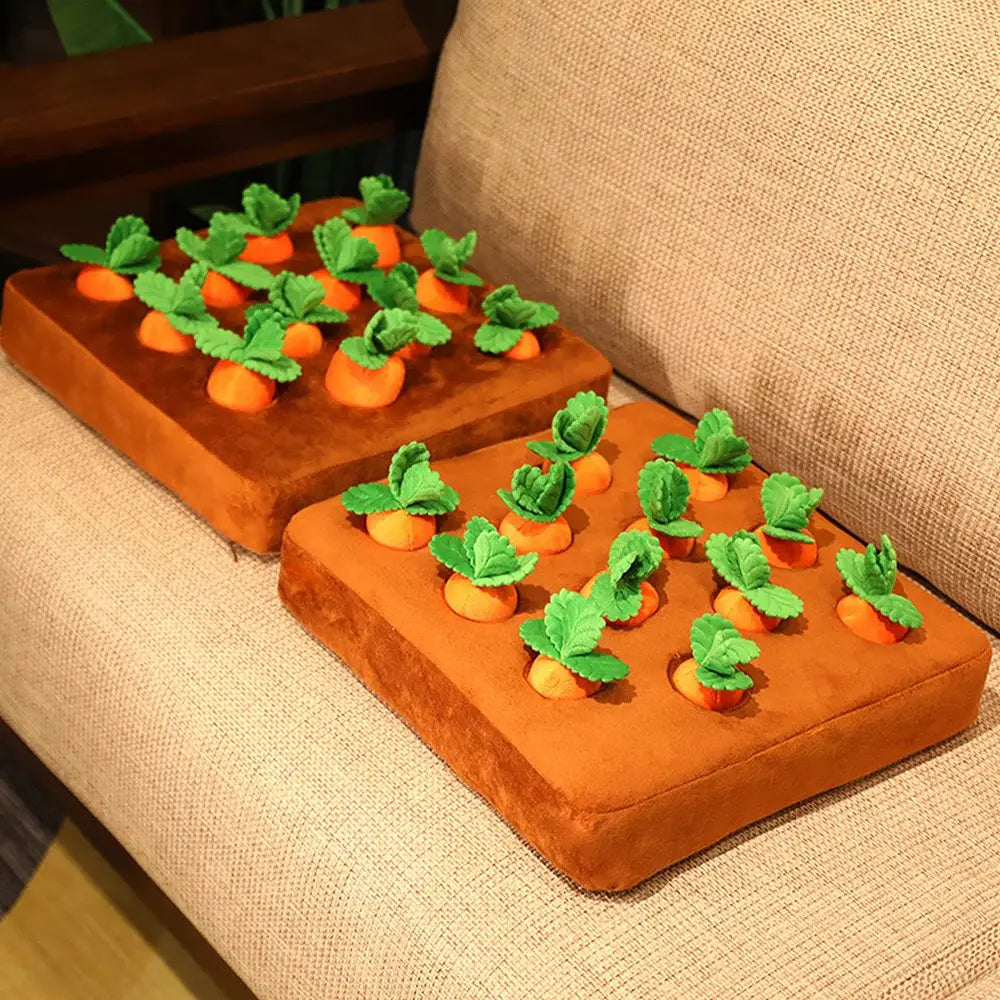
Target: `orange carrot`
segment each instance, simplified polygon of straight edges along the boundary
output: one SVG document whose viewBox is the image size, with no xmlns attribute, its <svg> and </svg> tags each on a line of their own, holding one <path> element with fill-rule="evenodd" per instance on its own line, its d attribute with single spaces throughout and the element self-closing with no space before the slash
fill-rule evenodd
<svg viewBox="0 0 1000 1000">
<path fill-rule="evenodd" d="M 694 658 L 688 658 L 678 665 L 672 673 L 671 680 L 675 689 L 687 699 L 700 707 L 715 711 L 724 711 L 738 706 L 746 696 L 747 690 L 729 690 L 709 688 L 698 682 L 695 675 L 698 665 Z"/>
<path fill-rule="evenodd" d="M 311 273 L 311 277 L 321 282 L 326 292 L 323 301 L 324 305 L 346 312 L 351 312 L 361 304 L 362 298 L 362 290 L 359 284 L 338 279 L 324 269 L 319 269 Z"/>
<path fill-rule="evenodd" d="M 499 533 L 509 539 L 519 554 L 534 552 L 544 555 L 557 554 L 569 548 L 573 539 L 572 531 L 566 519 L 561 515 L 551 522 L 537 522 L 526 519 L 510 510 L 504 517 L 499 526 Z"/>
<path fill-rule="evenodd" d="M 294 254 L 294 248 L 291 238 L 287 232 L 283 232 L 270 236 L 247 236 L 247 245 L 237 259 L 262 265 L 272 265 L 282 263 L 290 259 Z"/>
<path fill-rule="evenodd" d="M 402 257 L 400 244 L 396 231 L 395 225 L 390 224 L 384 225 L 363 225 L 355 226 L 352 230 L 352 235 L 366 239 L 374 245 L 378 251 L 376 266 L 380 268 L 391 268 L 401 261 Z"/>
<path fill-rule="evenodd" d="M 609 463 L 599 452 L 595 451 L 569 463 L 573 469 L 576 477 L 576 493 L 586 495 L 597 495 L 606 491 L 612 483 L 612 471 Z M 543 470 L 547 472 L 552 465 L 547 459 L 543 464 Z"/>
<path fill-rule="evenodd" d="M 312 323 L 304 322 L 293 322 L 286 327 L 284 344 L 282 350 L 286 356 L 296 359 L 312 358 L 321 352 L 323 345 L 323 338 L 319 327 Z"/>
<path fill-rule="evenodd" d="M 213 368 L 208 380 L 207 391 L 209 398 L 218 405 L 237 411 L 247 413 L 259 412 L 269 406 L 275 397 L 276 387 L 275 381 L 234 362 L 227 360 L 219 360 Z"/>
<path fill-rule="evenodd" d="M 727 473 L 705 473 L 695 468 L 677 462 L 678 467 L 682 470 L 690 485 L 690 499 L 706 502 L 714 502 L 722 499 L 727 495 L 729 488 L 729 477 Z"/>
<path fill-rule="evenodd" d="M 527 681 L 536 692 L 545 698 L 572 700 L 583 699 L 597 692 L 603 686 L 600 682 L 588 680 L 574 673 L 556 660 L 544 655 L 538 655 L 531 664 L 527 673 Z"/>
<path fill-rule="evenodd" d="M 238 284 L 231 279 L 215 271 L 209 270 L 202 286 L 201 293 L 206 305 L 217 308 L 231 308 L 242 304 L 249 298 L 250 289 Z"/>
<path fill-rule="evenodd" d="M 536 335 L 529 330 L 525 330 L 517 342 L 514 347 L 505 352 L 504 356 L 513 360 L 530 360 L 539 357 L 541 353 L 540 345 Z"/>
<path fill-rule="evenodd" d="M 639 612 L 633 617 L 620 622 L 616 621 L 609 622 L 615 627 L 624 628 L 633 628 L 637 627 L 646 621 L 658 610 L 660 603 L 658 592 L 648 581 L 641 581 L 640 588 L 642 602 Z M 584 597 L 590 597 L 597 575 L 595 575 L 579 590 Z"/>
<path fill-rule="evenodd" d="M 782 619 L 763 615 L 734 587 L 727 586 L 718 593 L 713 602 L 714 610 L 728 619 L 742 632 L 755 633 L 770 632 L 778 626 Z"/>
<path fill-rule="evenodd" d="M 463 314 L 469 309 L 469 290 L 467 286 L 444 281 L 436 276 L 433 270 L 426 270 L 418 279 L 416 291 L 418 302 L 423 308 L 433 312 L 448 314 Z"/>
<path fill-rule="evenodd" d="M 110 302 L 119 302 L 126 301 L 134 297 L 133 283 L 127 278 L 106 267 L 91 265 L 85 265 L 78 274 L 75 282 L 77 290 L 85 297 L 95 301 Z"/>
<path fill-rule="evenodd" d="M 369 408 L 380 408 L 392 404 L 399 396 L 404 384 L 406 372 L 405 365 L 397 356 L 390 357 L 381 368 L 373 370 L 359 365 L 348 357 L 342 349 L 338 349 L 332 358 L 325 377 L 324 384 L 327 392 L 334 401 L 350 406 Z"/>
<path fill-rule="evenodd" d="M 892 621 L 880 613 L 865 600 L 851 593 L 839 601 L 836 608 L 837 615 L 846 626 L 856 635 L 870 642 L 880 644 L 892 644 L 901 640 L 907 633 L 909 629 Z"/>
<path fill-rule="evenodd" d="M 179 355 L 188 353 L 193 350 L 194 342 L 193 337 L 177 330 L 162 312 L 155 310 L 150 310 L 141 323 L 138 332 L 138 340 L 146 347 L 166 353 Z"/>
<path fill-rule="evenodd" d="M 498 622 L 508 619 L 515 613 L 518 602 L 518 593 L 516 587 L 512 584 L 490 587 L 475 586 L 467 577 L 455 572 L 447 580 L 444 589 L 444 598 L 449 607 L 457 614 L 469 620 L 479 622 Z"/>
<path fill-rule="evenodd" d="M 632 531 L 648 531 L 658 540 L 667 558 L 684 558 L 691 554 L 694 548 L 695 541 L 694 537 L 673 537 L 656 531 L 650 527 L 648 519 L 643 517 L 631 523 L 625 530 Z"/>
<path fill-rule="evenodd" d="M 432 515 L 409 514 L 402 509 L 367 514 L 366 519 L 366 529 L 373 539 L 386 547 L 403 551 L 413 551 L 425 547 L 436 532 L 436 518 Z"/>
<path fill-rule="evenodd" d="M 432 348 L 428 345 L 415 340 L 400 349 L 397 353 L 396 356 L 404 360 L 410 360 L 417 359 L 430 355 Z"/>
<path fill-rule="evenodd" d="M 770 565 L 777 568 L 794 569 L 811 567 L 816 563 L 818 556 L 818 545 L 812 543 L 776 538 L 764 532 L 762 528 L 757 528 L 753 533 L 760 542 L 762 550 Z M 807 530 L 802 529 L 802 533 L 814 537 Z"/>
</svg>

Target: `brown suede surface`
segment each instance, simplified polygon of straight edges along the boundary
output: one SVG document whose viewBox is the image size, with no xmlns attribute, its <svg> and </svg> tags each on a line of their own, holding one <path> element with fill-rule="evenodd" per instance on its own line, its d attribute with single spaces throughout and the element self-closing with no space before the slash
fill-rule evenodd
<svg viewBox="0 0 1000 1000">
<path fill-rule="evenodd" d="M 296 511 L 358 482 L 382 476 L 393 450 L 412 439 L 424 440 L 437 457 L 450 456 L 543 428 L 570 394 L 589 387 L 605 395 L 611 367 L 598 351 L 556 324 L 541 334 L 543 355 L 524 364 L 481 354 L 471 340 L 482 318 L 477 305 L 492 286 L 473 292 L 474 309 L 464 317 L 443 317 L 455 333 L 452 342 L 424 358 L 408 362 L 406 383 L 398 401 L 382 410 L 358 411 L 331 402 L 323 387 L 323 375 L 338 342 L 360 332 L 377 307 L 368 298 L 346 323 L 329 329 L 323 353 L 303 362 L 304 376 L 280 390 L 276 403 L 258 415 L 237 414 L 209 402 L 204 388 L 214 360 L 197 353 L 178 357 L 153 352 L 140 344 L 135 333 L 147 307 L 137 300 L 119 304 L 92 303 L 78 295 L 72 282 L 80 266 L 70 264 L 19 272 L 5 286 L 0 343 L 15 364 L 116 447 L 177 494 L 224 535 L 256 551 L 277 550 L 285 524 Z M 320 266 L 309 235 L 314 224 L 338 213 L 354 199 L 331 199 L 304 206 L 294 227 L 296 256 L 280 268 L 306 273 Z M 170 240 L 163 245 L 164 271 L 177 278 L 189 262 Z M 422 268 L 428 263 L 415 236 L 400 231 L 405 259 Z M 213 311 L 230 329 L 241 329 L 243 308 Z"/>
<path fill-rule="evenodd" d="M 567 553 L 541 559 L 537 569 L 521 586 L 519 612 L 507 623 L 483 625 L 462 620 L 445 606 L 441 590 L 447 574 L 426 550 L 400 554 L 377 545 L 335 497 L 293 517 L 283 545 L 280 591 L 285 605 L 415 729 L 417 733 L 554 865 L 587 889 L 623 890 L 750 823 L 817 793 L 867 774 L 967 727 L 975 719 L 991 651 L 982 632 L 929 593 L 902 579 L 898 586 L 924 614 L 925 625 L 894 646 L 876 646 L 855 637 L 837 619 L 834 606 L 846 591 L 833 562 L 837 548 L 859 543 L 817 513 L 811 523 L 821 551 L 815 568 L 773 571 L 773 581 L 793 589 L 806 603 L 803 617 L 758 638 L 762 656 L 748 669 L 756 685 L 748 702 L 733 712 L 713 713 L 694 706 L 672 690 L 668 669 L 689 652 L 688 629 L 720 586 L 703 554 L 708 533 L 759 526 L 759 469 L 733 476 L 732 490 L 721 503 L 692 503 L 693 517 L 707 529 L 689 559 L 666 561 L 652 578 L 664 602 L 654 617 L 634 632 L 606 629 L 600 646 L 628 662 L 630 677 L 581 702 L 547 702 L 522 679 L 531 656 L 517 635 L 524 617 L 538 615 L 553 590 L 576 589 L 603 567 L 610 541 L 641 513 L 634 491 L 639 468 L 653 456 L 648 444 L 658 433 L 691 431 L 688 421 L 655 403 L 637 403 L 613 411 L 601 450 L 612 463 L 616 482 L 604 495 L 579 498 L 566 514 L 577 536 Z M 435 465 L 463 499 L 459 510 L 441 520 L 440 530 L 455 531 L 474 513 L 498 521 L 506 509 L 495 493 L 516 466 L 535 459 L 520 438 Z"/>
</svg>

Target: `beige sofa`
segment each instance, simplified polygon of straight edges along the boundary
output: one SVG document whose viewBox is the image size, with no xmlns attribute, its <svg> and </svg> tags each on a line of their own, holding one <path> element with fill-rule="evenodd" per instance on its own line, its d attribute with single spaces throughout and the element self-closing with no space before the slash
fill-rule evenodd
<svg viewBox="0 0 1000 1000">
<path fill-rule="evenodd" d="M 6 366 L 0 366 L 0 422 L 9 463 L 0 492 L 0 714 L 108 826 L 264 1000 L 681 1000 L 979 1000 L 1000 995 L 1000 682 L 991 674 L 976 727 L 945 745 L 758 824 L 622 896 L 587 895 L 556 874 L 282 610 L 275 597 L 276 561 L 240 553 Z M 863 537 L 888 528 L 905 561 L 988 625 L 1000 626 L 999 245 L 992 236 L 1000 203 L 995 86 L 999 68 L 988 8 L 967 4 L 945 22 L 937 4 L 723 0 L 707 4 L 466 1 L 445 51 L 423 156 L 415 217 L 420 225 L 481 226 L 486 269 L 551 298 L 634 379 L 690 412 L 725 403 L 750 435 L 765 467 L 790 469 L 828 488 L 827 509 Z M 618 379 L 613 403 L 639 393 Z"/>
</svg>

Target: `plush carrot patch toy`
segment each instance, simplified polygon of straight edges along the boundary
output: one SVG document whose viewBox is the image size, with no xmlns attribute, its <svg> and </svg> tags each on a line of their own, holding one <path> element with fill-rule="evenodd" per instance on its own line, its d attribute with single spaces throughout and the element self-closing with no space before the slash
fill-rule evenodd
<svg viewBox="0 0 1000 1000">
<path fill-rule="evenodd" d="M 200 351 L 219 360 L 210 373 L 207 388 L 208 397 L 219 406 L 245 413 L 254 413 L 266 408 L 275 398 L 276 383 L 294 381 L 301 373 L 300 365 L 282 353 L 284 331 L 281 325 L 272 319 L 259 314 L 248 319 L 242 337 L 217 325 L 198 330 L 194 335 L 195 344 Z"/>
<path fill-rule="evenodd" d="M 670 433 L 662 435 L 652 442 L 652 448 L 658 454 L 673 461 L 683 470 L 691 485 L 691 498 L 700 501 L 714 501 L 722 499 L 729 490 L 729 475 L 745 469 L 752 461 L 746 440 L 735 435 L 732 419 L 724 409 L 713 409 L 704 415 L 697 426 L 692 440 L 683 435 Z"/>
<path fill-rule="evenodd" d="M 288 230 L 297 216 L 301 203 L 300 195 L 292 194 L 287 200 L 264 183 L 251 183 L 242 193 L 243 213 L 220 213 L 226 222 L 247 238 L 246 246 L 238 259 L 262 265 L 274 265 L 288 260 L 294 255 L 294 247 Z"/>
<path fill-rule="evenodd" d="M 761 654 L 756 642 L 742 637 L 731 621 L 719 614 L 704 614 L 693 622 L 690 631 L 692 656 L 679 664 L 672 674 L 673 687 L 681 694 L 696 705 L 711 710 L 720 711 L 733 708 L 740 704 L 753 686 L 752 678 L 737 668 L 747 664 Z"/>
<path fill-rule="evenodd" d="M 496 289 L 483 300 L 482 309 L 488 320 L 476 332 L 474 342 L 477 348 L 484 353 L 499 355 L 515 360 L 529 360 L 539 356 L 541 352 L 539 342 L 532 330 L 554 323 L 559 318 L 558 310 L 550 304 L 521 299 L 514 284 L 507 284 Z"/>
<path fill-rule="evenodd" d="M 297 359 L 303 359 L 315 356 L 322 350 L 323 336 L 318 324 L 342 323 L 348 318 L 345 312 L 321 304 L 326 293 L 320 282 L 308 275 L 299 275 L 285 271 L 276 276 L 268 294 L 268 302 L 252 306 L 247 311 L 247 317 L 260 313 L 276 321 L 285 328 L 283 352 L 286 356 Z"/>
<path fill-rule="evenodd" d="M 771 631 L 783 621 L 797 617 L 804 609 L 801 599 L 791 591 L 770 582 L 771 569 L 756 537 L 747 531 L 738 531 L 731 535 L 717 533 L 710 536 L 706 543 L 706 555 L 719 576 L 729 585 L 721 590 L 713 602 L 714 609 L 729 619 L 742 631 L 753 633 Z"/>
<path fill-rule="evenodd" d="M 593 602 L 579 594 L 563 589 L 552 596 L 545 607 L 542 618 L 528 619 L 521 624 L 520 635 L 525 644 L 537 654 L 527 671 L 527 680 L 537 693 L 548 699 L 580 699 L 596 693 L 603 685 L 622 679 L 629 673 L 627 665 L 612 655 L 595 651 L 606 623 Z"/>
<path fill-rule="evenodd" d="M 600 613 L 608 622 L 628 628 L 639 626 L 654 614 L 660 605 L 657 591 L 647 580 L 659 566 L 664 555 L 657 540 L 648 532 L 624 531 L 610 545 L 607 570 L 590 579 L 581 590 L 582 595 L 590 598 Z"/>
<path fill-rule="evenodd" d="M 453 535 L 439 534 L 430 539 L 430 553 L 452 572 L 444 587 L 444 598 L 449 607 L 460 616 L 476 622 L 494 622 L 506 620 L 517 610 L 518 593 L 515 585 L 533 571 L 539 559 L 537 553 L 518 554 L 510 541 L 501 535 L 487 519 L 477 516 L 470 519 L 461 539 Z"/>
<path fill-rule="evenodd" d="M 342 218 L 354 225 L 354 235 L 369 240 L 378 250 L 377 267 L 390 268 L 401 261 L 401 250 L 394 223 L 409 208 L 410 198 L 407 193 L 395 187 L 391 176 L 383 174 L 361 178 L 359 188 L 363 204 L 345 209 L 341 214 Z"/>
<path fill-rule="evenodd" d="M 132 299 L 134 292 L 130 276 L 158 270 L 161 262 L 158 243 L 150 234 L 148 226 L 140 217 L 129 215 L 116 219 L 109 230 L 104 248 L 88 244 L 65 244 L 60 247 L 61 254 L 69 260 L 85 264 L 75 279 L 76 289 L 84 296 L 95 301 L 118 302 Z"/>
<path fill-rule="evenodd" d="M 878 644 L 892 644 L 903 638 L 910 629 L 917 628 L 923 624 L 922 615 L 910 600 L 893 592 L 898 572 L 897 555 L 888 535 L 881 535 L 881 551 L 870 543 L 863 552 L 844 548 L 837 552 L 836 565 L 847 586 L 853 593 L 841 599 L 837 606 L 837 614 L 847 627 L 859 637 Z"/>
<path fill-rule="evenodd" d="M 436 532 L 436 516 L 453 511 L 458 506 L 459 497 L 456 491 L 443 482 L 439 474 L 431 468 L 429 451 L 423 443 L 414 441 L 399 448 L 394 454 L 389 466 L 387 483 L 367 483 L 351 487 L 342 496 L 343 506 L 352 513 L 366 516 L 366 531 L 375 541 L 387 547 L 403 551 L 412 551 L 427 545 Z"/>
<path fill-rule="evenodd" d="M 482 286 L 483 278 L 463 268 L 473 254 L 477 241 L 476 231 L 471 231 L 458 240 L 453 240 L 440 229 L 430 229 L 421 234 L 420 241 L 433 267 L 419 276 L 416 290 L 418 301 L 422 307 L 433 312 L 462 314 L 467 311 L 469 304 L 469 286 Z"/>
<path fill-rule="evenodd" d="M 510 510 L 500 523 L 499 531 L 512 542 L 518 553 L 535 552 L 542 554 L 555 554 L 563 551 L 571 545 L 573 537 L 571 527 L 562 515 L 571 502 L 574 494 L 575 480 L 572 468 L 567 463 L 559 461 L 552 465 L 548 472 L 544 473 L 537 467 L 526 464 L 515 470 L 512 477 L 510 490 L 498 490 L 498 494 Z"/>
<path fill-rule="evenodd" d="M 314 271 L 311 276 L 321 282 L 325 290 L 324 305 L 349 312 L 358 307 L 362 300 L 362 287 L 379 273 L 375 267 L 378 255 L 377 247 L 367 239 L 352 235 L 349 225 L 343 219 L 334 218 L 314 227 L 313 236 L 315 247 L 324 267 Z"/>
<path fill-rule="evenodd" d="M 274 276 L 262 266 L 239 259 L 246 246 L 246 238 L 239 232 L 219 213 L 210 220 L 207 237 L 203 239 L 187 228 L 177 229 L 176 238 L 179 249 L 194 261 L 206 265 L 208 273 L 202 287 L 202 297 L 208 306 L 222 308 L 238 306 L 249 297 L 251 290 L 269 289 Z"/>
<path fill-rule="evenodd" d="M 818 552 L 814 537 L 806 530 L 810 517 L 822 499 L 823 490 L 819 488 L 807 489 L 798 478 L 786 472 L 769 475 L 762 485 L 761 502 L 766 522 L 754 532 L 769 563 L 776 568 L 808 568 L 816 563 Z"/>
<path fill-rule="evenodd" d="M 208 313 L 200 290 L 208 270 L 202 264 L 192 264 L 177 282 L 158 272 L 144 272 L 136 277 L 134 287 L 136 295 L 150 310 L 139 325 L 138 338 L 146 347 L 169 354 L 185 354 L 194 349 L 193 335 L 204 328 L 217 326 L 216 320 Z"/>
<path fill-rule="evenodd" d="M 681 516 L 687 511 L 690 490 L 690 486 L 686 476 L 674 463 L 661 459 L 656 459 L 647 463 L 640 472 L 638 479 L 638 499 L 645 516 L 629 524 L 628 531 L 648 531 L 657 539 L 665 556 L 669 558 L 684 558 L 692 552 L 696 538 L 700 537 L 704 529 L 698 524 Z"/>
<path fill-rule="evenodd" d="M 410 263 L 400 262 L 388 272 L 377 271 L 369 281 L 367 287 L 372 299 L 383 308 L 403 309 L 413 314 L 417 323 L 414 340 L 400 350 L 398 356 L 405 360 L 428 355 L 433 347 L 440 346 L 450 341 L 452 334 L 450 329 L 444 322 L 420 310 L 415 290 L 418 278 L 418 271 Z"/>
<path fill-rule="evenodd" d="M 546 461 L 546 470 L 551 463 L 562 461 L 569 463 L 574 472 L 576 491 L 581 494 L 593 495 L 603 493 L 612 483 L 612 471 L 606 459 L 596 450 L 606 430 L 609 411 L 604 400 L 592 390 L 576 394 L 568 400 L 566 406 L 554 415 L 551 426 L 552 441 L 528 442 L 528 448 Z"/>
<path fill-rule="evenodd" d="M 416 333 L 416 322 L 412 313 L 397 309 L 383 309 L 376 313 L 368 323 L 362 336 L 346 338 L 333 356 L 327 370 L 324 383 L 329 396 L 335 401 L 345 405 L 366 408 L 379 408 L 390 405 L 398 398 L 404 383 L 406 371 L 404 362 L 397 356 L 397 352 L 412 340 Z"/>
</svg>

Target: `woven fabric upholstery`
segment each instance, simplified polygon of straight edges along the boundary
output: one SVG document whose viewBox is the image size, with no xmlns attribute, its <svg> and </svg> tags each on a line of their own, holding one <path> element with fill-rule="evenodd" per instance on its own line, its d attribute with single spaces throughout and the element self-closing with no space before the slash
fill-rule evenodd
<svg viewBox="0 0 1000 1000">
<path fill-rule="evenodd" d="M 1000 771 L 1000 682 L 994 667 L 977 726 L 948 744 L 763 822 L 622 896 L 588 895 L 554 873 L 335 658 L 308 637 L 277 601 L 277 561 L 234 552 L 183 506 L 0 361 L 0 431 L 9 470 L 0 487 L 0 714 L 108 827 L 264 1000 L 821 1000 L 940 1000 L 1000 966 Z M 613 402 L 635 396 L 616 385 Z"/>
<path fill-rule="evenodd" d="M 866 540 L 890 532 L 903 560 L 992 627 L 1000 627 L 1000 255 L 1000 171 L 999 38 L 994 5 L 976 0 L 945 4 L 932 0 L 714 0 L 708 3 L 463 0 L 441 64 L 420 165 L 414 214 L 417 225 L 481 232 L 477 259 L 485 272 L 515 280 L 524 293 L 554 299 L 571 325 L 604 349 L 618 369 L 691 414 L 719 404 L 730 409 L 765 469 L 791 471 L 828 490 L 824 509 Z"/>
</svg>

